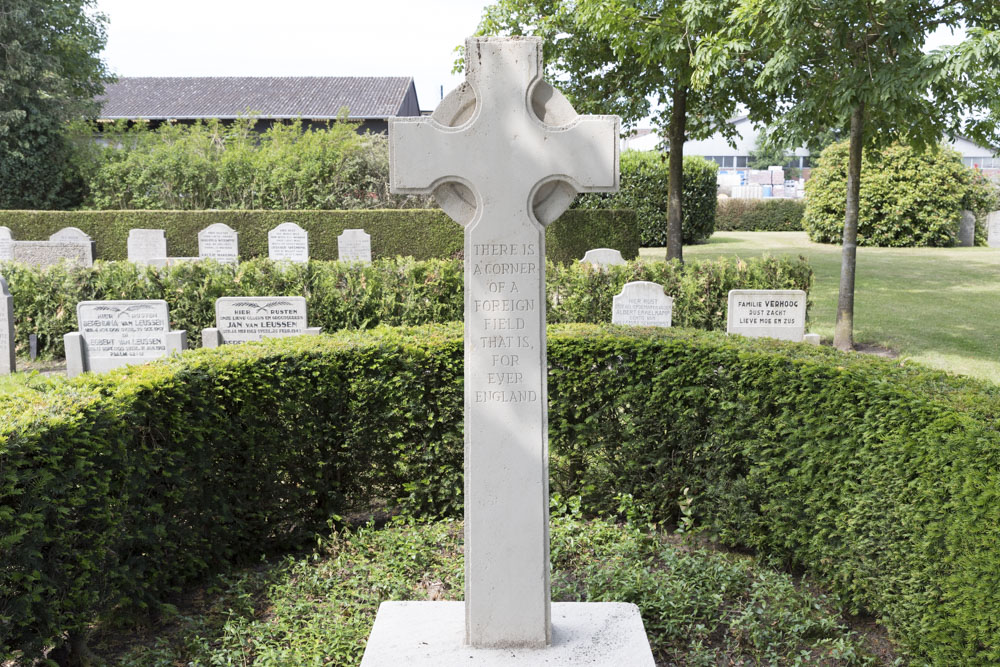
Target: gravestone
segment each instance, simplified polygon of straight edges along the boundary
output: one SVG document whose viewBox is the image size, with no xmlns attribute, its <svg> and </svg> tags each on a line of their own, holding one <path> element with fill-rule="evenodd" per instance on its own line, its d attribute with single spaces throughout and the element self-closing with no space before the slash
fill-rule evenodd
<svg viewBox="0 0 1000 667">
<path fill-rule="evenodd" d="M 127 244 L 128 260 L 139 264 L 147 264 L 151 261 L 168 257 L 165 231 L 156 229 L 130 229 Z"/>
<path fill-rule="evenodd" d="M 0 226 L 0 261 L 9 261 L 13 259 L 13 240 L 11 230 L 4 226 Z"/>
<path fill-rule="evenodd" d="M 354 262 L 371 263 L 371 250 L 370 235 L 366 233 L 363 229 L 346 229 L 338 238 L 338 246 L 339 260 L 346 262 Z"/>
<path fill-rule="evenodd" d="M 993 211 L 987 215 L 987 245 L 990 247 L 1000 247 L 1000 211 Z"/>
<path fill-rule="evenodd" d="M 67 227 L 50 236 L 49 241 L 14 241 L 12 245 L 12 259 L 17 262 L 44 268 L 58 264 L 64 261 L 81 266 L 89 267 L 93 265 L 95 254 L 95 245 L 91 238 L 76 227 Z"/>
<path fill-rule="evenodd" d="M 77 304 L 78 331 L 64 335 L 68 376 L 73 377 L 85 371 L 102 372 L 130 364 L 139 364 L 167 356 L 186 348 L 186 331 L 170 331 L 168 307 L 165 300 L 123 300 L 119 301 L 85 301 Z"/>
<path fill-rule="evenodd" d="M 299 263 L 307 263 L 309 258 L 308 233 L 294 222 L 284 222 L 268 232 L 268 240 L 269 258 L 274 261 L 289 261 Z"/>
<path fill-rule="evenodd" d="M 390 118 L 390 185 L 393 193 L 433 194 L 445 213 L 464 227 L 465 287 L 465 604 L 441 602 L 383 602 L 380 608 L 361 663 L 365 667 L 408 665 L 654 665 L 636 607 L 617 603 L 550 603 L 549 574 L 544 227 L 568 207 L 577 192 L 608 192 L 618 189 L 618 117 L 578 116 L 562 95 L 542 80 L 541 40 L 536 38 L 471 38 L 465 43 L 466 81 L 439 104 L 431 118 Z"/>
<path fill-rule="evenodd" d="M 9 291 L 6 280 L 0 275 L 0 374 L 9 374 L 16 371 L 13 298 Z"/>
<path fill-rule="evenodd" d="M 601 268 L 608 266 L 625 265 L 626 263 L 619 250 L 607 248 L 600 248 L 588 250 L 580 261 L 583 263 L 588 263 L 596 267 Z"/>
<path fill-rule="evenodd" d="M 221 263 L 237 263 L 239 255 L 238 248 L 238 233 L 224 223 L 215 223 L 200 231 L 198 235 L 199 253 L 199 259 L 213 259 Z"/>
<path fill-rule="evenodd" d="M 619 294 L 613 297 L 612 318 L 612 323 L 617 324 L 636 326 L 648 326 L 671 327 L 673 298 L 665 294 L 663 286 L 657 283 L 648 281 L 633 281 L 625 284 Z"/>
<path fill-rule="evenodd" d="M 958 237 L 960 247 L 971 247 L 975 245 L 974 239 L 976 223 L 975 214 L 971 211 L 967 210 L 963 210 L 961 214 L 961 218 Z"/>
<path fill-rule="evenodd" d="M 202 333 L 202 347 L 213 348 L 223 344 L 230 344 L 257 341 L 265 338 L 295 336 L 306 334 L 319 334 L 320 328 L 307 327 L 306 298 L 299 296 L 294 297 L 225 297 L 217 299 L 215 308 L 216 312 L 216 328 L 205 328 Z"/>
<path fill-rule="evenodd" d="M 791 341 L 801 342 L 805 333 L 806 307 L 806 292 L 801 290 L 731 290 L 728 295 L 727 333 L 743 335 L 749 337 L 767 337 Z"/>
</svg>

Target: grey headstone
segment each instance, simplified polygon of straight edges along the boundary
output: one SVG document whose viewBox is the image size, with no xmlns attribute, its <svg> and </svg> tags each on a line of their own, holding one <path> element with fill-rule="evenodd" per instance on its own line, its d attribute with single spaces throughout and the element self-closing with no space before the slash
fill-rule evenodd
<svg viewBox="0 0 1000 667">
<path fill-rule="evenodd" d="M 79 331 L 67 335 L 67 358 L 69 375 L 75 374 L 70 362 L 70 344 L 80 346 L 80 361 L 81 370 L 102 372 L 130 364 L 139 364 L 164 357 L 183 348 L 184 332 L 171 332 L 169 328 L 169 316 L 167 303 L 163 300 L 122 300 L 118 301 L 85 301 L 77 304 Z M 70 338 L 78 333 L 80 338 Z"/>
<path fill-rule="evenodd" d="M 624 265 L 626 263 L 619 250 L 608 248 L 589 249 L 581 260 L 581 263 L 589 263 L 597 267 L 602 268 L 607 266 Z"/>
<path fill-rule="evenodd" d="M 346 229 L 338 238 L 338 246 L 339 260 L 346 262 L 354 262 L 371 263 L 371 248 L 370 235 L 366 233 L 363 229 Z"/>
<path fill-rule="evenodd" d="M 238 233 L 223 223 L 215 223 L 204 229 L 198 234 L 199 250 L 199 257 L 203 259 L 213 259 L 221 263 L 237 263 L 239 255 L 238 246 Z"/>
<path fill-rule="evenodd" d="M 276 261 L 288 261 L 300 263 L 309 262 L 308 232 L 293 222 L 284 222 L 268 232 L 269 259 Z"/>
<path fill-rule="evenodd" d="M 258 341 L 265 338 L 295 336 L 310 333 L 318 333 L 318 329 L 310 330 L 307 325 L 306 298 L 299 296 L 290 297 L 223 297 L 216 300 L 216 326 L 221 344 L 228 344 Z"/>
<path fill-rule="evenodd" d="M 987 227 L 988 239 L 987 243 L 989 247 L 1000 247 L 1000 211 L 993 211 L 987 215 Z"/>
<path fill-rule="evenodd" d="M 802 342 L 805 331 L 806 307 L 806 292 L 801 290 L 730 290 L 728 298 L 727 333 L 743 335 L 749 337 L 767 337 L 791 341 Z"/>
<path fill-rule="evenodd" d="M 64 261 L 71 264 L 87 267 L 93 266 L 94 254 L 94 242 L 83 243 L 56 241 L 14 241 L 12 249 L 13 261 L 43 268 L 59 264 Z"/>
<path fill-rule="evenodd" d="M 66 227 L 56 232 L 49 237 L 49 242 L 70 243 L 87 244 L 92 242 L 91 237 L 77 227 Z"/>
<path fill-rule="evenodd" d="M 648 281 L 634 281 L 625 284 L 619 294 L 613 297 L 612 323 L 635 326 L 647 326 L 670 327 L 672 322 L 672 312 L 673 298 L 665 294 L 663 286 L 657 283 Z"/>
<path fill-rule="evenodd" d="M 975 215 L 972 211 L 966 210 L 962 210 L 961 219 L 959 230 L 959 247 L 970 247 L 974 246 L 974 240 L 976 221 Z"/>
<path fill-rule="evenodd" d="M 9 374 L 16 371 L 13 298 L 9 291 L 6 280 L 0 275 L 0 374 Z"/>
<path fill-rule="evenodd" d="M 803 342 L 816 346 L 819 346 L 821 343 L 821 336 L 816 333 L 806 333 L 803 338 Z"/>
<path fill-rule="evenodd" d="M 167 257 L 167 245 L 164 230 L 154 229 L 130 229 L 127 245 L 128 260 L 140 264 L 146 264 L 153 260 Z"/>
<path fill-rule="evenodd" d="M 10 229 L 4 226 L 0 226 L 0 261 L 9 261 L 13 259 L 13 237 Z"/>
</svg>

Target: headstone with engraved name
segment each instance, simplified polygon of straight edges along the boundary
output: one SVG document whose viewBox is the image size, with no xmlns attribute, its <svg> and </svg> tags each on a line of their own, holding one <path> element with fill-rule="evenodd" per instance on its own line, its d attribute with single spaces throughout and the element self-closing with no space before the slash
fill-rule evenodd
<svg viewBox="0 0 1000 667">
<path fill-rule="evenodd" d="M 216 327 L 204 329 L 202 333 L 202 346 L 212 348 L 224 344 L 228 344 L 258 341 L 265 338 L 284 337 L 320 333 L 320 327 L 307 327 L 306 298 L 299 296 L 292 297 L 224 297 L 216 300 Z"/>
<path fill-rule="evenodd" d="M 95 245 L 92 239 L 80 229 L 73 227 L 67 227 L 50 236 L 49 241 L 14 241 L 12 245 L 12 259 L 17 262 L 44 268 L 64 262 L 88 267 L 93 265 L 95 254 Z"/>
<path fill-rule="evenodd" d="M 238 233 L 224 223 L 215 223 L 200 231 L 198 235 L 199 255 L 200 259 L 213 259 L 221 263 L 237 263 L 239 258 L 238 243 Z"/>
<path fill-rule="evenodd" d="M 987 245 L 990 247 L 1000 247 L 1000 211 L 993 211 L 987 215 Z"/>
<path fill-rule="evenodd" d="M 13 298 L 10 293 L 5 279 L 0 275 L 0 374 L 9 374 L 16 371 L 14 323 Z"/>
<path fill-rule="evenodd" d="M 127 252 L 128 260 L 140 264 L 148 264 L 152 260 L 167 258 L 167 246 L 164 230 L 154 229 L 131 229 L 127 242 Z"/>
<path fill-rule="evenodd" d="M 807 292 L 800 290 L 730 290 L 728 298 L 727 333 L 743 335 L 749 337 L 767 337 L 791 341 L 801 342 L 805 333 Z"/>
<path fill-rule="evenodd" d="M 11 230 L 4 226 L 0 226 L 0 261 L 9 261 L 13 259 L 13 240 Z"/>
<path fill-rule="evenodd" d="M 633 281 L 625 284 L 619 294 L 613 297 L 612 318 L 612 323 L 635 326 L 646 326 L 671 327 L 673 298 L 665 294 L 663 286 L 657 283 L 648 281 Z"/>
<path fill-rule="evenodd" d="M 308 232 L 293 222 L 284 222 L 268 232 L 268 238 L 269 258 L 274 261 L 287 261 L 299 263 L 309 262 Z"/>
<path fill-rule="evenodd" d="M 619 250 L 608 248 L 600 248 L 588 250 L 580 261 L 583 263 L 588 263 L 595 267 L 602 268 L 609 266 L 625 265 L 626 263 Z"/>
<path fill-rule="evenodd" d="M 967 210 L 963 210 L 961 214 L 961 218 L 958 238 L 960 247 L 971 247 L 975 245 L 974 240 L 976 221 L 975 214 L 971 211 Z"/>
<path fill-rule="evenodd" d="M 464 228 L 465 314 L 465 602 L 382 602 L 361 664 L 365 667 L 411 664 L 497 664 L 597 665 L 654 665 L 636 607 L 617 603 L 549 603 L 546 343 L 544 230 L 581 191 L 616 191 L 618 184 L 618 118 L 610 116 L 578 116 L 563 96 L 543 80 L 540 38 L 469 38 L 465 50 L 467 81 L 440 103 L 431 118 L 390 118 L 390 182 L 393 193 L 433 195 L 444 211 Z"/>
<path fill-rule="evenodd" d="M 123 300 L 119 301 L 85 301 L 77 304 L 78 331 L 64 335 L 68 375 L 72 377 L 86 371 L 102 372 L 130 364 L 139 364 L 167 356 L 186 348 L 186 331 L 170 331 L 168 307 L 165 300 Z"/>
<path fill-rule="evenodd" d="M 371 263 L 371 248 L 370 235 L 366 233 L 363 229 L 346 229 L 338 238 L 338 244 L 339 260 L 346 262 L 354 262 Z"/>
</svg>

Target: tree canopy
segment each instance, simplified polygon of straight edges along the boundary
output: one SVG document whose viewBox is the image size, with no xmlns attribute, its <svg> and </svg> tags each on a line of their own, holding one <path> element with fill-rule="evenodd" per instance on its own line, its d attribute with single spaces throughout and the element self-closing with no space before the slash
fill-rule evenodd
<svg viewBox="0 0 1000 667">
<path fill-rule="evenodd" d="M 106 41 L 104 16 L 93 11 L 94 0 L 3 0 L 0 10 L 0 208 L 60 208 L 73 204 L 80 199 L 79 180 L 72 175 L 69 139 L 63 134 L 66 122 L 98 110 L 93 98 L 102 92 L 109 73 L 99 55 Z"/>
</svg>

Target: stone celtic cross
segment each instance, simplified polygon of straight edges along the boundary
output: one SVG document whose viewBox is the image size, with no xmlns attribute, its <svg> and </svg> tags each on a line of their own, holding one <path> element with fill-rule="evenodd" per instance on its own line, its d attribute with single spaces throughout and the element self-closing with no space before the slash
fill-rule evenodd
<svg viewBox="0 0 1000 667">
<path fill-rule="evenodd" d="M 393 193 L 433 194 L 446 213 L 465 228 L 465 474 L 466 642 L 475 647 L 542 647 L 551 641 L 549 577 L 547 408 L 545 314 L 545 226 L 561 214 L 578 192 L 615 191 L 619 185 L 618 156 L 619 119 L 614 116 L 578 116 L 562 95 L 542 80 L 541 40 L 535 38 L 470 38 L 466 43 L 466 82 L 444 99 L 431 117 L 390 119 L 390 182 Z"/>
</svg>

